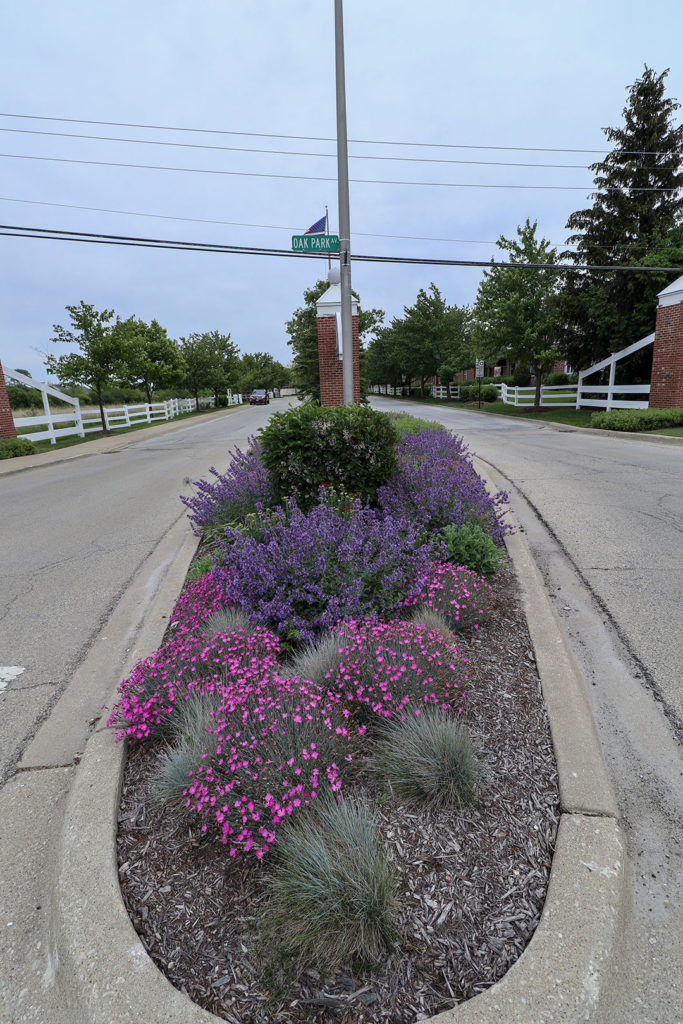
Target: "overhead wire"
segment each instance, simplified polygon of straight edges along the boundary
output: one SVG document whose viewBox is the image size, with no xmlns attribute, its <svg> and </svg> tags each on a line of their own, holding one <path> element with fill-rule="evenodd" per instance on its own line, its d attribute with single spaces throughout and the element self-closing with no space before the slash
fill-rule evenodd
<svg viewBox="0 0 683 1024">
<path fill-rule="evenodd" d="M 0 202 L 8 202 L 75 210 L 145 218 L 224 226 L 231 226 L 283 231 L 295 233 L 300 229 L 285 225 L 264 224 L 249 222 L 237 222 L 218 219 L 191 217 L 87 206 L 83 205 L 22 199 L 14 197 L 0 196 Z M 436 242 L 455 244 L 476 244 L 494 246 L 499 242 L 495 239 L 473 239 L 433 236 L 419 236 L 361 231 L 353 231 L 354 237 L 380 238 L 400 240 Z M 609 248 L 629 249 L 642 247 L 642 242 L 615 242 L 607 243 L 601 239 L 602 244 L 609 244 Z M 557 242 L 548 242 L 552 247 L 565 249 L 577 243 Z M 653 252 L 668 251 L 672 246 L 652 246 L 648 251 Z M 586 236 L 586 240 L 590 241 L 590 237 Z"/>
<path fill-rule="evenodd" d="M 279 139 L 301 141 L 328 142 L 336 142 L 336 137 L 307 136 L 217 129 L 110 121 L 0 112 L 0 117 L 8 117 L 20 119 L 114 127 L 120 127 L 205 134 Z M 571 148 L 565 147 L 540 147 L 484 145 L 406 141 L 395 141 L 371 139 L 348 139 L 352 143 L 370 145 L 477 150 L 516 152 L 538 152 L 600 154 L 616 152 L 613 150 Z M 624 155 L 664 155 L 659 151 L 627 150 L 619 150 Z"/>
<path fill-rule="evenodd" d="M 336 182 L 337 176 L 297 175 L 267 172 L 250 172 L 219 169 L 181 167 L 172 167 L 164 165 L 152 165 L 113 161 L 86 160 L 82 159 L 21 154 L 0 153 L 0 158 L 84 165 L 85 166 L 101 166 L 225 176 L 290 180 Z M 551 185 L 545 184 L 471 183 L 412 181 L 385 179 L 371 179 L 349 178 L 350 183 L 448 188 L 535 190 L 566 191 L 578 191 L 585 194 L 594 191 L 594 186 Z M 667 193 L 680 191 L 675 188 L 665 188 L 654 186 L 630 188 L 631 192 L 652 192 Z M 608 192 L 622 192 L 619 187 L 608 187 L 601 190 Z"/>
<path fill-rule="evenodd" d="M 64 230 L 0 224 L 0 236 L 127 246 L 229 254 L 270 256 L 284 258 L 301 258 L 328 259 L 328 253 L 311 253 L 273 248 L 250 246 L 222 245 L 217 243 L 186 242 L 181 240 L 150 238 Z M 656 272 L 680 274 L 681 268 L 677 267 L 571 264 L 545 263 L 522 263 L 498 260 L 463 260 L 416 257 L 384 256 L 364 254 L 353 254 L 354 262 L 371 262 L 375 263 L 492 268 L 512 268 L 522 270 L 625 272 Z"/>
</svg>

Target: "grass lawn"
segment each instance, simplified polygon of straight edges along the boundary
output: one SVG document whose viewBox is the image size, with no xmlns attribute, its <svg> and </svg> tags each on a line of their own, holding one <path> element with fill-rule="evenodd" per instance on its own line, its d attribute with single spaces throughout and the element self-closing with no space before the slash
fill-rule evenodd
<svg viewBox="0 0 683 1024">
<path fill-rule="evenodd" d="M 529 418 L 581 427 L 590 426 L 591 411 L 585 410 L 578 410 L 565 406 L 554 408 L 545 408 L 537 412 L 529 407 L 524 408 L 507 405 L 501 401 L 489 403 L 482 403 L 481 408 L 459 402 L 427 398 L 423 399 L 411 397 L 411 401 L 427 404 L 458 409 L 463 411 L 486 414 L 497 414 L 520 418 Z"/>
</svg>

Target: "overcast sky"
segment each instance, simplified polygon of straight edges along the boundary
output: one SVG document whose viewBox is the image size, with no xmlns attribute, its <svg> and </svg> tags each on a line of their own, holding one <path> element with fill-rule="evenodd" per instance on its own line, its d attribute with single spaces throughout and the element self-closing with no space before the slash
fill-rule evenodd
<svg viewBox="0 0 683 1024">
<path fill-rule="evenodd" d="M 1 5 L 0 33 L 3 40 L 0 207 L 2 224 L 285 249 L 329 208 L 332 232 L 338 230 L 335 147 L 335 137 L 334 0 L 61 0 L 17 0 Z M 593 177 L 586 168 L 606 147 L 602 127 L 620 125 L 628 88 L 648 64 L 659 73 L 669 66 L 668 95 L 683 100 L 683 1 L 669 0 L 633 4 L 618 0 L 487 0 L 344 0 L 348 133 L 350 142 L 350 177 L 384 183 L 351 182 L 352 253 L 488 260 L 501 233 L 510 236 L 526 217 L 538 220 L 540 234 L 562 246 L 568 214 L 586 205 Z M 230 334 L 242 352 L 266 351 L 289 363 L 285 323 L 327 265 L 304 259 L 180 252 L 3 237 L 0 283 L 0 361 L 44 379 L 43 350 L 67 351 L 50 343 L 53 323 L 68 323 L 65 306 L 81 301 L 163 324 L 173 338 L 214 329 Z M 474 302 L 480 269 L 370 264 L 354 263 L 351 279 L 364 307 L 380 307 L 390 320 L 434 280 L 450 304 Z M 194 170 L 141 169 L 66 162 L 74 159 Z M 78 123 L 85 120 L 203 130 L 194 132 Z M 29 132 L 108 136 L 146 143 L 69 138 Z M 475 161 L 578 165 L 569 167 L 486 166 Z M 462 185 L 573 186 L 553 189 L 452 187 Z M 525 152 L 523 147 L 555 149 L 559 152 Z M 231 149 L 185 148 L 178 143 Z"/>
</svg>

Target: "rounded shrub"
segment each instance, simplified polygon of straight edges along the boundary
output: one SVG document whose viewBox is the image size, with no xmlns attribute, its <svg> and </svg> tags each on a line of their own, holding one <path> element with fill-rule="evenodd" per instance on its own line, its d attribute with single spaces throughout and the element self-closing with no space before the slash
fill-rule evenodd
<svg viewBox="0 0 683 1024">
<path fill-rule="evenodd" d="M 35 445 L 30 441 L 21 437 L 12 437 L 8 438 L 0 438 L 0 460 L 29 455 L 35 452 Z"/>
<path fill-rule="evenodd" d="M 390 416 L 365 406 L 320 407 L 310 403 L 276 413 L 258 434 L 262 462 L 267 471 L 274 499 L 277 503 L 292 496 L 302 510 L 308 510 L 317 502 L 320 485 L 340 485 L 350 493 L 356 493 L 364 500 L 373 501 L 378 487 L 388 479 L 396 469 L 395 448 L 397 433 Z"/>
<path fill-rule="evenodd" d="M 374 771 L 387 782 L 392 791 L 400 798 L 438 807 L 458 807 L 475 801 L 480 781 L 481 767 L 473 748 L 467 729 L 451 715 L 434 708 L 425 708 L 419 715 L 409 716 L 403 720 L 391 719 L 382 728 L 382 733 L 376 743 L 371 765 Z"/>
<path fill-rule="evenodd" d="M 493 541 L 478 523 L 464 523 L 458 526 L 452 524 L 443 528 L 435 537 L 435 546 L 439 552 L 444 551 L 449 562 L 458 566 L 466 566 L 474 572 L 489 578 L 497 572 L 504 558 L 504 553 Z"/>
</svg>

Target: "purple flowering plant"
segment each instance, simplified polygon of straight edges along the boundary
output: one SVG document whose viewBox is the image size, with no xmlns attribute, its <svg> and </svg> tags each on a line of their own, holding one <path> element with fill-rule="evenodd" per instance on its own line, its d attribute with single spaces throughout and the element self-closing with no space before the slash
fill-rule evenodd
<svg viewBox="0 0 683 1024">
<path fill-rule="evenodd" d="M 510 528 L 503 519 L 509 496 L 501 490 L 492 496 L 487 492 L 484 482 L 474 469 L 469 452 L 462 438 L 444 429 L 405 433 L 397 447 L 399 466 L 397 473 L 377 490 L 378 505 L 385 515 L 403 518 L 419 525 L 425 534 L 433 533 L 450 524 L 459 525 L 468 522 L 477 522 L 494 541 L 500 541 Z"/>
<path fill-rule="evenodd" d="M 256 511 L 257 506 L 264 507 L 271 501 L 271 487 L 267 471 L 261 461 L 258 442 L 251 436 L 246 453 L 236 447 L 231 463 L 225 473 L 220 473 L 212 466 L 209 471 L 215 479 L 194 481 L 195 493 L 191 497 L 181 496 L 181 501 L 189 508 L 188 518 L 196 535 L 209 536 L 226 524 L 239 523 L 246 514 Z"/>
<path fill-rule="evenodd" d="M 341 509 L 325 500 L 325 488 L 321 488 L 321 501 L 305 514 L 293 500 L 273 509 L 260 519 L 256 536 L 229 526 L 217 541 L 222 566 L 215 569 L 230 601 L 242 608 L 254 621 L 262 622 L 281 636 L 308 641 L 345 618 L 386 617 L 399 610 L 406 598 L 420 591 L 429 548 L 417 542 L 418 527 L 403 518 L 386 515 L 362 505 L 359 499 L 349 499 L 350 505 Z"/>
</svg>

